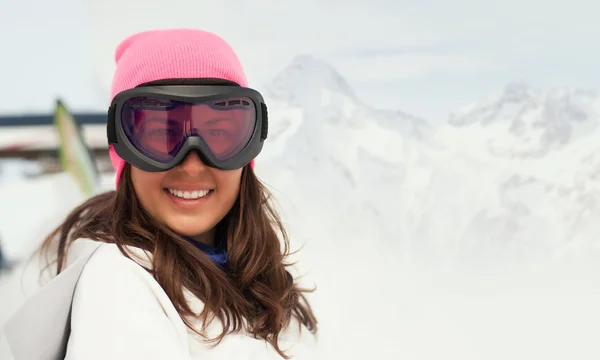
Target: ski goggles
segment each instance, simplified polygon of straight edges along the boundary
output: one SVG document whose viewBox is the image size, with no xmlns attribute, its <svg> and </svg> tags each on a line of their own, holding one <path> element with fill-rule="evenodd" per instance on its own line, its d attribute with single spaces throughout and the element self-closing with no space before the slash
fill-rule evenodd
<svg viewBox="0 0 600 360">
<path fill-rule="evenodd" d="M 260 93 L 255 90 L 239 86 L 234 83 L 222 82 L 218 85 L 179 84 L 174 85 L 145 85 L 123 91 L 115 96 L 109 109 L 107 132 L 109 142 L 122 159 L 141 170 L 152 172 L 166 171 L 180 164 L 191 150 L 196 150 L 205 165 L 224 170 L 238 169 L 246 165 L 260 153 L 268 130 L 267 108 Z"/>
</svg>

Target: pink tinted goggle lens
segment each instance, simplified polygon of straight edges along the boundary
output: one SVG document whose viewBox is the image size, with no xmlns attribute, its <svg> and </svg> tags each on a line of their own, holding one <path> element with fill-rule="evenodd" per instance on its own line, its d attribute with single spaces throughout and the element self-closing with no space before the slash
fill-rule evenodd
<svg viewBox="0 0 600 360">
<path fill-rule="evenodd" d="M 200 137 L 205 142 L 213 156 L 222 161 L 232 158 L 245 148 L 251 138 L 254 131 L 257 119 L 257 113 L 255 105 L 251 99 L 242 97 L 221 99 L 208 102 L 189 103 L 148 97 L 137 97 L 128 100 L 124 105 L 121 115 L 121 121 L 123 129 L 129 141 L 139 152 L 159 162 L 166 163 L 175 157 L 189 137 L 194 136 Z"/>
</svg>

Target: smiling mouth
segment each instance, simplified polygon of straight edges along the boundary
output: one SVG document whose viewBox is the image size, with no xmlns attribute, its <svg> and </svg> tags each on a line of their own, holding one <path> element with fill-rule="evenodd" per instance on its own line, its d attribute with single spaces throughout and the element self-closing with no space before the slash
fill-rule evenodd
<svg viewBox="0 0 600 360">
<path fill-rule="evenodd" d="M 175 197 L 187 200 L 194 200 L 199 199 L 205 197 L 214 191 L 213 189 L 207 190 L 195 190 L 191 191 L 187 190 L 186 191 L 174 189 L 166 188 L 167 189 L 163 189 Z"/>
</svg>

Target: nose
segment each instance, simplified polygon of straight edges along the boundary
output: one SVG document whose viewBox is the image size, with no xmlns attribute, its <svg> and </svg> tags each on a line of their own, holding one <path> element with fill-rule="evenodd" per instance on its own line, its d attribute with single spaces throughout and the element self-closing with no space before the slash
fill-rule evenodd
<svg viewBox="0 0 600 360">
<path fill-rule="evenodd" d="M 206 170 L 207 166 L 201 160 L 197 151 L 192 150 L 188 153 L 184 159 L 178 167 L 180 169 L 190 174 L 196 174 Z"/>
</svg>

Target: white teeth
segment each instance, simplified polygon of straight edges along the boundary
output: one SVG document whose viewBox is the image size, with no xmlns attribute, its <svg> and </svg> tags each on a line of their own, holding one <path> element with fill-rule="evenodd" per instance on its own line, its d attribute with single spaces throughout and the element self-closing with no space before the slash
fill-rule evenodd
<svg viewBox="0 0 600 360">
<path fill-rule="evenodd" d="M 209 190 L 204 190 L 184 191 L 171 189 L 167 189 L 171 194 L 180 198 L 189 199 L 197 199 L 206 196 L 211 191 Z"/>
</svg>

